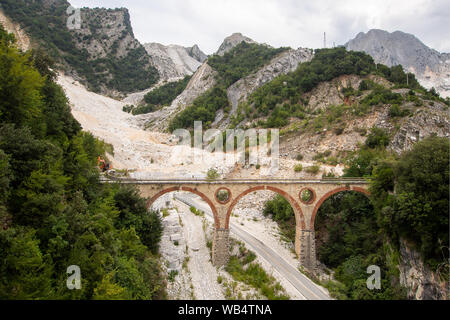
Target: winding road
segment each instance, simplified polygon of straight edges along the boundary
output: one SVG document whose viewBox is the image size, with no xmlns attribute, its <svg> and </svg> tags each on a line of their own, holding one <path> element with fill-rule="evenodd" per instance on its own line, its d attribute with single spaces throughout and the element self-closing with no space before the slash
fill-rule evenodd
<svg viewBox="0 0 450 320">
<path fill-rule="evenodd" d="M 306 300 L 330 300 L 330 297 L 324 290 L 303 274 L 273 250 L 258 239 L 241 228 L 230 220 L 230 232 L 235 235 L 251 247 L 252 247 L 255 252 L 266 261 L 287 280 L 291 283 Z M 209 218 L 213 218 L 212 213 L 209 206 L 200 199 L 194 195 L 177 193 L 174 198 L 190 206 L 193 206 L 200 210 L 204 211 Z"/>
</svg>

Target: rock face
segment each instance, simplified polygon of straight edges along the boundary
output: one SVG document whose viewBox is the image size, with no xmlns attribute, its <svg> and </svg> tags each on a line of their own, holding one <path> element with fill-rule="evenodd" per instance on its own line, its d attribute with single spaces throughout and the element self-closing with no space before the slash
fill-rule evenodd
<svg viewBox="0 0 450 320">
<path fill-rule="evenodd" d="M 196 60 L 202 63 L 206 61 L 207 57 L 207 55 L 203 52 L 200 49 L 197 45 L 195 45 L 189 48 L 186 48 L 189 55 L 190 56 Z"/>
<path fill-rule="evenodd" d="M 171 45 L 167 46 L 157 43 L 148 43 L 143 45 L 149 55 L 153 65 L 156 67 L 162 80 L 168 81 L 188 75 L 192 75 L 202 64 L 206 60 L 207 56 L 195 45 L 192 47 L 188 48 L 177 45 Z"/>
<path fill-rule="evenodd" d="M 433 87 L 444 97 L 450 97 L 450 53 L 440 53 L 428 47 L 413 35 L 398 31 L 391 33 L 381 30 L 373 29 L 365 33 L 361 32 L 356 37 L 345 44 L 346 50 L 363 51 L 374 57 L 375 62 L 391 66 L 400 64 L 408 71 L 414 73 L 421 84 L 425 87 L 429 89 Z"/>
<path fill-rule="evenodd" d="M 419 253 L 410 247 L 407 242 L 402 239 L 400 242 L 400 263 L 399 267 L 400 275 L 400 281 L 401 285 L 407 288 L 407 294 L 409 299 L 422 300 L 446 300 L 448 297 L 448 283 L 445 281 L 441 281 L 437 273 L 431 271 L 428 267 L 424 265 Z"/>
<path fill-rule="evenodd" d="M 268 64 L 256 72 L 238 81 L 228 88 L 227 95 L 231 105 L 231 111 L 226 119 L 223 119 L 224 114 L 219 114 L 214 123 L 213 126 L 219 126 L 220 128 L 224 128 L 229 124 L 231 116 L 235 114 L 240 101 L 246 100 L 249 95 L 257 89 L 272 80 L 278 76 L 295 70 L 300 63 L 310 61 L 314 55 L 311 49 L 300 48 L 296 50 L 292 49 L 284 52 L 272 59 L 269 64 Z"/>
<path fill-rule="evenodd" d="M 5 29 L 7 31 L 14 34 L 15 37 L 17 42 L 16 43 L 18 47 L 24 51 L 31 49 L 31 42 L 28 36 L 24 30 L 23 30 L 19 24 L 15 23 L 4 14 L 2 10 L 0 10 L 0 23 Z"/>
<path fill-rule="evenodd" d="M 240 33 L 233 33 L 232 35 L 224 39 L 223 43 L 221 45 L 216 53 L 217 54 L 221 56 L 222 56 L 227 52 L 243 41 L 249 43 L 256 43 L 255 41 L 245 36 L 244 36 Z"/>
<path fill-rule="evenodd" d="M 410 150 L 415 143 L 433 134 L 442 137 L 450 137 L 450 124 L 448 114 L 443 104 L 434 102 L 433 105 L 428 106 L 426 110 L 421 110 L 402 122 L 399 129 L 393 138 L 390 144 L 390 148 L 399 154 L 404 151 Z"/>
<path fill-rule="evenodd" d="M 331 105 L 351 104 L 352 103 L 351 99 L 346 100 L 342 91 L 343 88 L 348 88 L 352 87 L 353 89 L 358 90 L 360 84 L 363 79 L 362 77 L 354 75 L 342 75 L 330 81 L 320 83 L 311 91 L 305 94 L 305 96 L 308 100 L 308 109 L 313 110 L 323 110 L 327 108 Z M 381 77 L 371 75 L 367 78 L 376 83 L 388 87 L 392 87 L 392 83 Z"/>
<path fill-rule="evenodd" d="M 86 49 L 89 54 L 90 59 L 106 58 L 107 56 L 112 54 L 114 57 L 121 58 L 125 57 L 130 49 L 135 49 L 141 46 L 138 40 L 135 39 L 131 25 L 128 10 L 124 8 L 111 10 L 113 9 L 95 8 L 97 9 L 85 9 L 81 10 L 81 22 L 82 20 L 81 29 L 73 30 L 75 45 L 80 49 Z"/>
</svg>

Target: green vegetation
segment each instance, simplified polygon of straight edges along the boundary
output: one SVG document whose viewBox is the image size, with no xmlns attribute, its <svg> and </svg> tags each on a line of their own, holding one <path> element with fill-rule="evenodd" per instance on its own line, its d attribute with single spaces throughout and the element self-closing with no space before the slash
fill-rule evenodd
<svg viewBox="0 0 450 320">
<path fill-rule="evenodd" d="M 182 79 L 178 81 L 168 83 L 151 91 L 145 95 L 144 100 L 146 103 L 158 106 L 163 106 L 170 105 L 175 98 L 184 91 L 192 76 L 187 76 Z"/>
<path fill-rule="evenodd" d="M 264 208 L 263 212 L 264 216 L 271 216 L 272 219 L 277 222 L 284 240 L 290 242 L 295 242 L 295 224 L 296 224 L 294 212 L 291 206 L 287 200 L 280 195 L 276 195 L 274 199 L 266 202 Z"/>
<path fill-rule="evenodd" d="M 159 75 L 156 69 L 149 64 L 146 51 L 142 46 L 133 49 L 129 49 L 124 57 L 118 57 L 116 53 L 119 43 L 128 33 L 132 33 L 131 25 L 127 25 L 125 31 L 112 47 L 112 51 L 105 58 L 91 57 L 87 50 L 78 48 L 75 42 L 84 42 L 88 43 L 95 39 L 102 41 L 99 31 L 102 27 L 100 17 L 83 9 L 83 14 L 89 15 L 89 28 L 91 35 L 83 36 L 76 31 L 70 31 L 66 25 L 68 17 L 66 10 L 69 6 L 69 1 L 57 1 L 50 5 L 46 4 L 44 0 L 29 1 L 23 0 L 2 0 L 2 8 L 7 15 L 20 24 L 31 37 L 39 43 L 54 60 L 58 62 L 58 67 L 63 68 L 68 71 L 74 71 L 80 76 L 85 78 L 90 89 L 97 92 L 104 86 L 123 92 L 129 92 L 147 89 L 159 80 Z"/>
<path fill-rule="evenodd" d="M 417 143 L 412 150 L 404 153 L 397 160 L 381 162 L 373 171 L 374 180 L 371 187 L 371 191 L 380 226 L 387 231 L 389 237 L 395 240 L 402 238 L 409 240 L 422 255 L 426 264 L 430 266 L 432 270 L 436 270 L 441 263 L 448 261 L 449 223 L 449 163 L 450 143 L 448 138 L 429 137 Z M 443 268 L 444 275 L 448 277 L 448 268 Z"/>
<path fill-rule="evenodd" d="M 355 192 L 343 192 L 333 195 L 322 204 L 316 217 L 315 225 L 317 252 L 319 260 L 334 271 L 335 281 L 322 282 L 336 299 L 404 299 L 407 295 L 399 283 L 399 249 L 401 240 L 406 241 L 410 247 L 421 253 L 423 260 L 428 267 L 439 274 L 441 281 L 448 282 L 448 249 L 446 245 L 449 240 L 448 226 L 449 222 L 449 169 L 450 143 L 448 138 L 429 137 L 415 144 L 412 150 L 398 156 L 385 149 L 390 140 L 386 132 L 379 128 L 372 128 L 365 145 L 357 152 L 349 157 L 345 173 L 345 177 L 371 177 L 370 198 Z M 284 198 L 277 196 L 274 200 L 266 202 L 263 214 L 270 215 L 278 223 L 282 232 L 294 242 L 295 236 L 295 220 L 292 208 Z M 378 265 L 381 269 L 381 290 L 368 290 L 366 286 L 367 274 L 366 270 L 369 265 Z"/>
<path fill-rule="evenodd" d="M 296 70 L 286 75 L 281 75 L 258 89 L 249 97 L 248 101 L 241 104 L 238 109 L 237 121 L 232 123 L 236 125 L 246 118 L 254 119 L 267 116 L 266 120 L 258 122 L 258 126 L 267 127 L 282 127 L 287 125 L 292 117 L 302 119 L 314 118 L 314 113 L 307 109 L 308 101 L 305 95 L 321 82 L 330 81 L 338 76 L 354 74 L 364 77 L 371 75 L 381 76 L 394 83 L 394 88 L 409 88 L 423 94 L 425 99 L 435 99 L 448 104 L 448 102 L 429 92 L 419 85 L 413 74 L 405 74 L 401 66 L 389 68 L 382 65 L 376 65 L 370 56 L 361 52 L 346 51 L 345 48 L 335 48 L 331 49 L 317 49 L 312 61 L 300 64 Z M 369 111 L 371 106 L 382 104 L 400 104 L 404 101 L 401 95 L 379 85 L 368 79 L 364 79 L 360 84 L 358 91 L 350 87 L 342 88 L 343 97 L 360 96 L 367 90 L 372 91 L 357 104 L 343 108 L 335 107 L 335 111 L 341 114 L 333 117 L 327 109 L 327 119 L 314 119 L 316 129 L 323 128 L 337 120 L 346 112 L 355 115 L 364 115 Z M 338 136 L 345 130 L 342 125 L 333 129 Z M 407 112 L 401 112 L 396 116 L 404 116 Z M 409 81 L 407 86 L 407 76 Z"/>
<path fill-rule="evenodd" d="M 276 49 L 269 47 L 265 45 L 250 43 L 243 41 L 231 50 L 227 52 L 222 56 L 214 55 L 208 59 L 208 64 L 218 72 L 218 81 L 223 87 L 227 88 L 240 79 L 243 78 L 262 67 L 273 58 L 282 52 L 288 49 L 283 47 Z"/>
<path fill-rule="evenodd" d="M 234 280 L 242 282 L 253 287 L 269 300 L 287 300 L 290 298 L 284 294 L 281 286 L 272 276 L 268 275 L 262 267 L 258 264 L 253 262 L 257 256 L 254 253 L 246 249 L 242 244 L 239 249 L 239 254 L 231 256 L 229 261 L 225 268 L 226 271 L 232 276 Z"/>
<path fill-rule="evenodd" d="M 362 100 L 361 101 L 362 104 L 366 104 L 370 106 L 376 105 L 387 104 L 400 104 L 404 101 L 401 95 L 397 93 L 393 93 L 392 91 L 381 86 L 376 86 L 376 88 L 367 96 Z"/>
<path fill-rule="evenodd" d="M 0 28 L 0 135 L 0 299 L 160 299 L 165 297 L 165 286 L 156 254 L 162 230 L 159 213 L 146 211 L 146 200 L 139 196 L 137 190 L 109 184 L 105 185 L 99 183 L 99 171 L 96 167 L 97 156 L 105 154 L 106 145 L 88 133 L 82 132 L 79 123 L 72 117 L 67 99 L 62 88 L 55 83 L 53 74 L 49 68 L 49 59 L 36 52 L 32 54 L 19 52 L 12 44 L 13 38 Z M 81 267 L 82 290 L 68 290 L 66 286 L 67 269 L 71 264 Z"/>
<path fill-rule="evenodd" d="M 303 168 L 302 164 L 296 164 L 294 167 L 294 171 L 296 172 L 300 172 L 304 169 Z"/>
<path fill-rule="evenodd" d="M 217 180 L 220 176 L 216 169 L 211 168 L 207 171 L 207 180 Z"/>
<path fill-rule="evenodd" d="M 243 42 L 222 56 L 214 55 L 208 59 L 208 64 L 218 72 L 217 77 L 217 84 L 205 93 L 194 100 L 194 102 L 172 120 L 169 126 L 169 131 L 171 132 L 176 129 L 181 128 L 192 128 L 195 121 L 202 121 L 205 128 L 210 127 L 215 118 L 217 111 L 221 109 L 228 113 L 230 107 L 226 90 L 233 83 L 257 70 L 274 57 L 285 50 L 286 48 L 273 49 L 264 45 L 254 44 L 250 44 Z"/>
<path fill-rule="evenodd" d="M 313 165 L 308 167 L 304 170 L 308 173 L 313 174 L 314 174 L 314 175 L 318 173 L 319 173 L 320 169 L 320 166 L 316 165 Z"/>
<path fill-rule="evenodd" d="M 226 90 L 221 88 L 222 87 L 215 86 L 202 95 L 195 99 L 192 105 L 188 107 L 180 113 L 170 122 L 169 129 L 170 133 L 179 128 L 192 128 L 194 124 L 194 121 L 203 121 L 203 128 L 208 128 L 214 120 L 218 110 L 226 108 L 230 105 L 227 97 Z"/>
<path fill-rule="evenodd" d="M 277 117 L 273 119 L 272 124 L 282 123 L 283 117 L 286 113 L 301 118 L 304 107 L 306 101 L 301 98 L 303 94 L 310 91 L 321 82 L 325 81 L 329 81 L 338 76 L 346 74 L 367 75 L 375 71 L 375 64 L 370 56 L 360 52 L 349 52 L 342 48 L 337 48 L 333 49 L 320 49 L 316 50 L 315 55 L 311 62 L 302 63 L 295 71 L 288 74 L 277 77 L 272 81 L 256 90 L 250 97 L 248 103 L 254 105 L 252 116 L 267 116 L 274 111 L 279 113 Z"/>
<path fill-rule="evenodd" d="M 405 297 L 399 285 L 398 279 L 394 282 L 390 279 L 396 276 L 386 263 L 383 250 L 383 236 L 379 231 L 374 210 L 368 198 L 364 195 L 354 192 L 341 192 L 329 198 L 322 204 L 316 217 L 315 226 L 317 245 L 317 252 L 319 260 L 327 266 L 335 271 L 335 279 L 340 283 L 329 282 L 328 286 L 335 297 L 342 299 L 401 299 Z M 381 290 L 369 290 L 365 284 L 368 277 L 366 270 L 369 265 L 378 265 L 381 269 Z"/>
<path fill-rule="evenodd" d="M 365 145 L 370 148 L 374 148 L 381 147 L 381 148 L 386 147 L 389 143 L 390 140 L 389 136 L 385 130 L 377 127 L 372 127 L 369 134 L 366 140 Z"/>
<path fill-rule="evenodd" d="M 191 205 L 190 210 L 194 215 L 202 217 L 204 216 L 204 212 L 201 210 L 196 209 L 196 208 L 192 206 Z"/>
</svg>

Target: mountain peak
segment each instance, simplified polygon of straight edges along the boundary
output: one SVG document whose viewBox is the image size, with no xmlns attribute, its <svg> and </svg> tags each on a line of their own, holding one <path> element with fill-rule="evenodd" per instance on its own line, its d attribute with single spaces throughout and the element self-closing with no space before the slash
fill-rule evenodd
<svg viewBox="0 0 450 320">
<path fill-rule="evenodd" d="M 434 87 L 443 97 L 450 96 L 450 91 L 447 83 L 449 79 L 450 65 L 447 61 L 449 54 L 440 53 L 435 50 L 428 47 L 415 36 L 411 34 L 400 31 L 395 31 L 391 33 L 387 31 L 378 29 L 371 29 L 367 33 L 359 32 L 356 37 L 345 44 L 346 50 L 362 51 L 372 56 L 375 62 L 389 66 L 402 65 L 405 71 L 413 72 L 421 84 L 428 89 Z"/>
<path fill-rule="evenodd" d="M 237 45 L 244 41 L 244 42 L 251 43 L 256 43 L 255 41 L 250 38 L 245 36 L 240 33 L 233 33 L 233 34 L 225 38 L 223 42 L 219 48 L 216 54 L 220 55 L 224 55 L 225 53 L 229 51 Z"/>
</svg>

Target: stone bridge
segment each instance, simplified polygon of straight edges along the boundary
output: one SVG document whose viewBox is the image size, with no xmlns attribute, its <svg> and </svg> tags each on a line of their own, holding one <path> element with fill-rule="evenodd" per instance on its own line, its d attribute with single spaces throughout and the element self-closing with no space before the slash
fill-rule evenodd
<svg viewBox="0 0 450 320">
<path fill-rule="evenodd" d="M 270 190 L 284 197 L 291 205 L 295 214 L 296 226 L 295 249 L 301 265 L 312 272 L 316 267 L 317 262 L 316 258 L 314 224 L 316 215 L 323 202 L 332 195 L 344 191 L 356 191 L 368 195 L 368 182 L 360 178 L 338 178 L 336 179 L 308 180 L 264 179 L 253 180 L 249 179 L 241 180 L 144 180 L 120 179 L 120 183 L 137 185 L 142 196 L 148 199 L 147 205 L 149 209 L 153 202 L 166 193 L 179 191 L 190 192 L 199 196 L 209 205 L 214 216 L 215 228 L 212 250 L 212 261 L 214 265 L 219 266 L 226 264 L 229 257 L 229 223 L 231 214 L 236 204 L 249 193 L 260 190 Z"/>
</svg>

